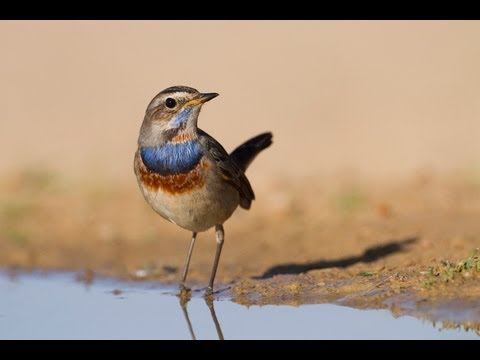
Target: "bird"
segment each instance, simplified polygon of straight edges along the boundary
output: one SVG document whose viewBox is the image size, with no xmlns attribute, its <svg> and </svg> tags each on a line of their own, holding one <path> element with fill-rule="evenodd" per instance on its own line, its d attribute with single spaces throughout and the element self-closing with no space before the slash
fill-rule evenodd
<svg viewBox="0 0 480 360">
<path fill-rule="evenodd" d="M 148 204 L 163 218 L 192 233 L 190 243 L 179 286 L 181 295 L 190 292 L 186 284 L 188 270 L 197 234 L 215 226 L 216 249 L 208 286 L 205 291 L 205 297 L 213 295 L 214 282 L 225 237 L 223 225 L 231 216 L 238 207 L 248 210 L 255 197 L 252 187 L 245 174 L 248 167 L 258 154 L 272 144 L 273 133 L 269 132 L 262 133 L 250 139 L 228 153 L 218 141 L 197 126 L 200 111 L 205 103 L 217 97 L 218 93 L 202 93 L 192 87 L 184 86 L 171 86 L 158 93 L 148 104 L 138 137 L 138 146 L 134 156 L 134 171 L 141 193 Z"/>
</svg>

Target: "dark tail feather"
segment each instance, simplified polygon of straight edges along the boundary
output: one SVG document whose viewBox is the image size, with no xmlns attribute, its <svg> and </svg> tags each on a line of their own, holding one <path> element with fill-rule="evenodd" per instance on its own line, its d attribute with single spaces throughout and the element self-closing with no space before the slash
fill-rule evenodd
<svg viewBox="0 0 480 360">
<path fill-rule="evenodd" d="M 272 144 L 272 138 L 273 136 L 271 132 L 267 132 L 256 136 L 239 146 L 230 154 L 230 158 L 245 172 L 248 167 L 260 151 L 268 147 Z"/>
</svg>

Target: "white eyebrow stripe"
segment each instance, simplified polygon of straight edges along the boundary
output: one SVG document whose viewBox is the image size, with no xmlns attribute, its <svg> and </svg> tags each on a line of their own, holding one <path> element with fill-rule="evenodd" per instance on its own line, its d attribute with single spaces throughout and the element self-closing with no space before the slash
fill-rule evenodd
<svg viewBox="0 0 480 360">
<path fill-rule="evenodd" d="M 184 99 L 188 97 L 189 95 L 193 95 L 191 93 L 183 92 L 176 92 L 174 93 L 173 93 L 166 95 L 166 97 L 173 96 L 176 98 L 180 98 Z"/>
</svg>

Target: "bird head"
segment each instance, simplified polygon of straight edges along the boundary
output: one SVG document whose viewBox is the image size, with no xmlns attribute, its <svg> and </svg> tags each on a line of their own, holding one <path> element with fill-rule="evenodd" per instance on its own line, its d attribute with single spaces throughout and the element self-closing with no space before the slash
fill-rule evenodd
<svg viewBox="0 0 480 360">
<path fill-rule="evenodd" d="M 216 93 L 201 93 L 195 89 L 184 86 L 174 86 L 163 90 L 152 99 L 147 108 L 145 116 L 140 132 L 139 145 L 144 146 L 154 146 L 166 141 L 182 132 L 188 134 L 196 134 L 197 128 L 197 119 L 203 104 L 219 95 Z"/>
</svg>

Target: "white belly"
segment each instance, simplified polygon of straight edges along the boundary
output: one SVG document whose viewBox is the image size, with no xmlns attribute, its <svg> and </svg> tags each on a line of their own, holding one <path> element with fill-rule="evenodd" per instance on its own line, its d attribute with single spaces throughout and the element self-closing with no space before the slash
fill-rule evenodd
<svg viewBox="0 0 480 360">
<path fill-rule="evenodd" d="M 166 219 L 189 231 L 196 232 L 206 231 L 213 226 L 218 224 L 222 224 L 233 214 L 239 203 L 239 195 L 238 190 L 231 185 L 220 179 L 210 176 L 206 176 L 204 180 L 204 184 L 202 188 L 179 194 L 174 194 L 164 191 L 160 188 L 157 190 L 151 190 L 139 182 L 140 187 L 146 200 L 156 212 Z"/>
</svg>

